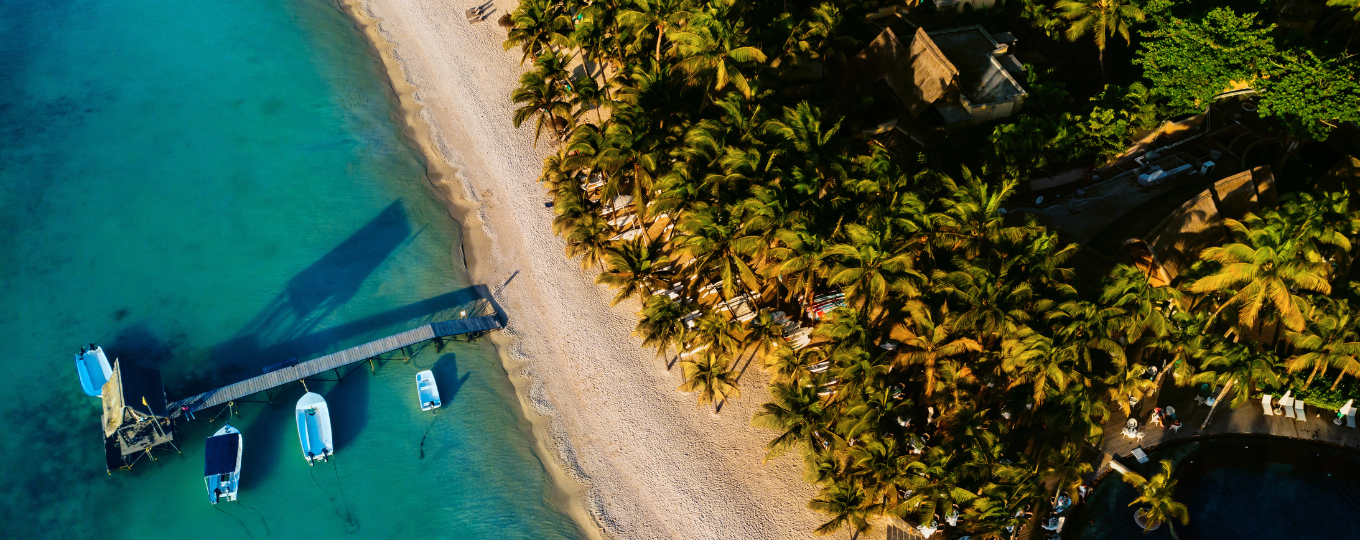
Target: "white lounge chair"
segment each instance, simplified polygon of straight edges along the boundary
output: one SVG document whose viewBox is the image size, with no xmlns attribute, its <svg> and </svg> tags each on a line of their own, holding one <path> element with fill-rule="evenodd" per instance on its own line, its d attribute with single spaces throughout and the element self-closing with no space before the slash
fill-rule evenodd
<svg viewBox="0 0 1360 540">
<path fill-rule="evenodd" d="M 1131 452 L 1134 457 L 1136 458 L 1139 463 L 1147 463 L 1149 460 L 1147 456 L 1144 451 L 1140 448 L 1134 448 Z"/>
<path fill-rule="evenodd" d="M 1271 403 L 1272 395 L 1268 394 L 1264 394 L 1262 398 L 1263 415 L 1268 416 L 1272 416 L 1273 414 L 1272 404 Z"/>
<path fill-rule="evenodd" d="M 1296 399 L 1294 402 L 1294 407 L 1295 419 L 1299 421 L 1307 421 L 1307 419 L 1304 401 Z"/>
<path fill-rule="evenodd" d="M 1283 416 L 1287 418 L 1293 419 L 1295 418 L 1294 411 L 1294 398 L 1290 396 L 1290 392 L 1287 392 L 1284 396 L 1280 398 L 1278 402 L 1282 409 Z"/>
</svg>

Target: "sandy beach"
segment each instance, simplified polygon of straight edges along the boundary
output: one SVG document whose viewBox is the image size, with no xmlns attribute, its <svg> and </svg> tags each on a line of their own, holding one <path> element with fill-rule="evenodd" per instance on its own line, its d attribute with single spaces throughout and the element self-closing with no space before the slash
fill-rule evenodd
<svg viewBox="0 0 1360 540">
<path fill-rule="evenodd" d="M 550 141 L 533 146 L 533 127 L 513 128 L 510 95 L 522 71 L 519 50 L 503 50 L 504 31 L 494 21 L 516 5 L 513 0 L 497 0 L 488 21 L 470 25 L 462 11 L 478 3 L 423 0 L 347 0 L 349 9 L 376 44 L 403 105 L 410 137 L 430 155 L 430 182 L 464 226 L 464 254 L 455 245 L 454 261 L 466 260 L 472 280 L 500 291 L 496 298 L 509 317 L 509 327 L 495 339 L 539 439 L 539 450 L 561 491 L 554 499 L 593 536 L 625 539 L 806 538 L 823 519 L 805 506 L 816 490 L 801 480 L 801 463 L 791 454 L 766 464 L 760 462 L 771 433 L 750 426 L 750 418 L 768 398 L 767 380 L 756 364 L 741 379 L 742 397 L 717 415 L 674 389 L 681 383 L 678 367 L 672 370 L 630 334 L 636 322 L 636 301 L 609 308 L 610 292 L 563 255 L 564 242 L 550 232 L 551 209 L 545 207 L 546 194 L 536 182 L 543 158 L 555 149 Z"/>
</svg>

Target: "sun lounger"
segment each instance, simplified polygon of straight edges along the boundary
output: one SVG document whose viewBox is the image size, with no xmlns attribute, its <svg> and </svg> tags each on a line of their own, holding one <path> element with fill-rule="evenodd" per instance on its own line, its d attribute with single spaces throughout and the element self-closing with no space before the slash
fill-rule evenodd
<svg viewBox="0 0 1360 540">
<path fill-rule="evenodd" d="M 1263 415 L 1268 416 L 1273 416 L 1273 411 L 1271 401 L 1272 397 L 1270 394 L 1265 394 L 1262 398 Z"/>
<path fill-rule="evenodd" d="M 1149 460 L 1147 456 L 1144 451 L 1140 448 L 1134 448 L 1131 452 L 1134 457 L 1136 458 L 1139 463 L 1147 463 Z"/>
<path fill-rule="evenodd" d="M 1356 409 L 1352 407 L 1346 416 L 1347 427 L 1354 428 L 1356 427 L 1355 420 Z"/>
<path fill-rule="evenodd" d="M 1283 416 L 1287 418 L 1293 419 L 1295 418 L 1294 411 L 1294 399 L 1287 392 L 1284 396 L 1280 398 L 1278 402 L 1282 409 Z"/>
<path fill-rule="evenodd" d="M 1294 407 L 1295 419 L 1301 421 L 1306 421 L 1307 419 L 1305 407 L 1305 403 L 1301 400 L 1296 399 L 1294 402 Z"/>
</svg>

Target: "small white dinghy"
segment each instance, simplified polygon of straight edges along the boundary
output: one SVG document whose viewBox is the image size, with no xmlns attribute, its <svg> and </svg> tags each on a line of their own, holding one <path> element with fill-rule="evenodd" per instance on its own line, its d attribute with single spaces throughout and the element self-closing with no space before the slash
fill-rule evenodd
<svg viewBox="0 0 1360 540">
<path fill-rule="evenodd" d="M 243 440 L 238 429 L 226 424 L 212 436 L 207 439 L 205 455 L 205 481 L 211 504 L 217 504 L 220 500 L 235 501 L 237 497 L 241 467 L 241 458 L 243 451 Z"/>
<path fill-rule="evenodd" d="M 327 404 L 320 394 L 308 392 L 298 402 L 296 408 L 297 424 L 303 455 L 310 465 L 319 460 L 324 461 L 334 453 L 331 425 Z"/>
<path fill-rule="evenodd" d="M 427 370 L 417 373 L 416 377 L 418 394 L 422 411 L 429 411 L 441 407 L 440 395 L 432 371 Z"/>
<path fill-rule="evenodd" d="M 101 347 L 96 347 L 92 344 L 89 350 L 82 348 L 80 353 L 75 355 L 75 362 L 83 391 L 88 395 L 94 397 L 102 397 L 102 387 L 112 375 L 112 369 Z"/>
</svg>

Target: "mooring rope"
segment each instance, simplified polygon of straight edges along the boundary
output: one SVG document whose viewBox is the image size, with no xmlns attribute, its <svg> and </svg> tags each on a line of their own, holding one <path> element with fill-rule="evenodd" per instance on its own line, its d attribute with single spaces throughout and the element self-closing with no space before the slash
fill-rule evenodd
<svg viewBox="0 0 1360 540">
<path fill-rule="evenodd" d="M 344 490 L 342 481 L 338 473 L 338 463 L 333 454 L 329 459 L 333 465 L 333 469 L 342 498 L 342 501 L 345 511 L 344 517 L 348 524 L 352 525 L 357 532 L 358 527 L 358 523 L 350 511 L 350 507 Z"/>
<path fill-rule="evenodd" d="M 266 530 L 268 536 L 272 538 L 272 532 L 269 528 L 265 519 L 262 513 L 252 507 L 247 506 L 242 503 L 238 499 L 233 502 L 237 502 L 238 505 L 242 507 L 250 510 L 256 513 L 261 520 L 262 524 Z"/>
<path fill-rule="evenodd" d="M 248 526 L 246 526 L 242 520 L 231 514 L 226 512 L 216 504 L 213 504 L 213 508 L 226 515 L 227 515 L 240 524 L 247 534 L 252 540 L 254 539 L 253 534 L 250 533 Z"/>
</svg>

